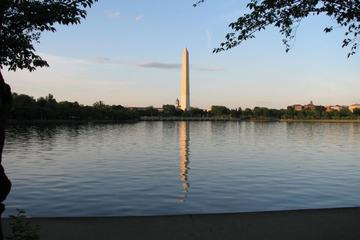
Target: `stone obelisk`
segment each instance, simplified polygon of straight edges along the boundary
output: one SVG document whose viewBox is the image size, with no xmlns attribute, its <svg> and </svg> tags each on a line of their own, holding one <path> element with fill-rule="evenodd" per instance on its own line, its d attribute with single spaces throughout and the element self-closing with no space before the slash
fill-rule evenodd
<svg viewBox="0 0 360 240">
<path fill-rule="evenodd" d="M 187 111 L 191 110 L 190 109 L 190 97 L 189 78 L 189 56 L 188 51 L 186 48 L 183 50 L 182 59 L 182 73 L 181 92 L 181 101 L 180 105 L 182 110 Z"/>
</svg>

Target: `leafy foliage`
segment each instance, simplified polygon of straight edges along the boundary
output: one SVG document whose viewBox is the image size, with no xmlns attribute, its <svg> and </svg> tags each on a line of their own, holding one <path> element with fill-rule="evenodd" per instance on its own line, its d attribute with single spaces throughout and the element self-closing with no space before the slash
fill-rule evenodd
<svg viewBox="0 0 360 240">
<path fill-rule="evenodd" d="M 353 114 L 360 116 L 360 109 L 355 109 L 353 112 Z"/>
<path fill-rule="evenodd" d="M 334 26 L 328 26 L 323 29 L 327 33 L 331 32 L 335 26 L 346 28 L 345 37 L 342 43 L 342 47 L 349 47 L 348 57 L 355 54 L 358 50 L 360 46 L 360 0 L 251 0 L 247 5 L 249 12 L 240 17 L 228 26 L 233 30 L 225 36 L 226 41 L 220 44 L 219 48 L 214 49 L 215 53 L 228 50 L 238 45 L 247 40 L 255 37 L 255 33 L 263 30 L 272 25 L 279 28 L 280 33 L 284 36 L 283 41 L 286 47 L 286 53 L 290 50 L 292 40 L 295 38 L 297 28 L 302 20 L 307 17 L 317 15 L 326 15 L 335 21 Z M 195 2 L 194 6 L 196 6 L 205 0 Z"/>
<path fill-rule="evenodd" d="M 214 116 L 226 116 L 230 115 L 230 109 L 226 108 L 228 107 L 222 106 L 218 106 L 214 105 L 212 106 L 211 107 L 211 114 Z"/>
<path fill-rule="evenodd" d="M 0 0 L 0 68 L 7 67 L 11 70 L 22 69 L 34 70 L 38 67 L 43 67 L 48 66 L 48 63 L 35 53 L 34 42 L 39 42 L 40 37 L 42 32 L 47 31 L 56 32 L 55 24 L 68 25 L 80 24 L 82 18 L 86 18 L 86 13 L 85 8 L 90 7 L 98 0 L 40 0 L 36 1 L 30 0 Z"/>
<path fill-rule="evenodd" d="M 173 105 L 165 104 L 167 105 L 163 105 L 163 111 L 166 116 L 174 116 L 176 113 L 176 107 Z"/>
<path fill-rule="evenodd" d="M 7 237 L 7 240 L 37 240 L 39 239 L 38 228 L 37 226 L 32 226 L 26 215 L 25 211 L 23 210 L 18 210 L 18 211 L 17 215 L 14 215 L 10 216 L 10 221 L 11 231 L 12 231 L 11 235 Z"/>
<path fill-rule="evenodd" d="M 35 99 L 33 97 L 23 94 L 19 94 L 13 93 L 13 106 L 10 115 L 10 119 L 19 121 L 40 120 L 69 120 L 73 121 L 78 120 L 86 121 L 90 120 L 109 120 L 113 121 L 132 120 L 137 119 L 138 113 L 135 111 L 125 108 L 120 105 L 114 105 L 110 106 L 105 104 L 101 101 L 96 102 L 93 106 L 87 106 L 81 105 L 77 102 L 71 102 L 67 101 L 57 102 L 53 95 L 49 94 L 48 96 Z"/>
</svg>

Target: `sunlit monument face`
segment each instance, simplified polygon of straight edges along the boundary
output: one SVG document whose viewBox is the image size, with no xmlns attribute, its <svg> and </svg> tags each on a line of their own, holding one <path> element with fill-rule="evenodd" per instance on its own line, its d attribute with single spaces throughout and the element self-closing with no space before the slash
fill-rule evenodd
<svg viewBox="0 0 360 240">
<path fill-rule="evenodd" d="M 190 95 L 189 86 L 189 56 L 188 51 L 186 48 L 183 50 L 182 59 L 182 73 L 181 92 L 181 101 L 180 106 L 181 104 L 181 109 L 185 111 L 189 111 L 190 109 L 190 98 L 189 93 Z"/>
</svg>

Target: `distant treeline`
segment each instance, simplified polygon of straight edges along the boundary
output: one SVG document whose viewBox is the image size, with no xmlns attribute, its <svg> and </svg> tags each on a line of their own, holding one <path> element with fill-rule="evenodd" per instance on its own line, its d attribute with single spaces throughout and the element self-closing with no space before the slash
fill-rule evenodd
<svg viewBox="0 0 360 240">
<path fill-rule="evenodd" d="M 243 110 L 242 108 L 234 109 L 229 109 L 224 106 L 212 106 L 210 113 L 209 111 L 210 116 L 219 117 L 223 117 L 227 116 L 231 118 L 239 118 L 245 120 L 278 120 L 282 119 L 303 120 L 340 120 L 344 119 L 345 120 L 360 119 L 360 109 L 355 109 L 353 113 L 348 109 L 342 109 L 338 111 L 337 110 L 327 111 L 325 107 L 321 106 L 317 106 L 312 109 L 304 109 L 300 111 L 296 111 L 292 106 L 287 107 L 287 109 L 271 109 L 264 107 L 256 107 L 253 109 L 247 108 Z"/>
<path fill-rule="evenodd" d="M 270 109 L 263 107 L 256 107 L 253 109 L 247 108 L 243 110 L 242 108 L 230 109 L 224 106 L 212 106 L 210 110 L 205 110 L 197 108 L 193 108 L 189 111 L 185 112 L 177 108 L 173 105 L 163 105 L 162 109 L 158 109 L 153 107 L 139 108 L 127 108 L 120 105 L 107 105 L 100 101 L 96 102 L 91 106 L 82 105 L 77 102 L 62 101 L 58 102 L 51 93 L 47 96 L 36 99 L 28 95 L 13 93 L 13 107 L 11 113 L 11 119 L 18 121 L 47 120 L 74 120 L 91 121 L 100 120 L 111 121 L 128 121 L 137 120 L 143 117 L 203 117 L 209 118 L 213 117 L 220 118 L 228 118 L 246 120 L 269 120 L 290 119 L 299 120 L 332 119 L 336 120 L 343 119 L 360 119 L 360 109 L 357 109 L 353 112 L 347 109 L 328 111 L 323 106 L 317 106 L 313 109 L 307 109 L 300 111 L 296 111 L 292 106 L 285 109 Z"/>
<path fill-rule="evenodd" d="M 137 113 L 119 105 L 109 106 L 100 101 L 95 103 L 91 106 L 82 105 L 77 102 L 62 101 L 58 102 L 50 93 L 48 96 L 35 99 L 33 97 L 23 94 L 19 94 L 13 93 L 13 105 L 10 117 L 10 119 L 22 121 L 43 120 L 111 120 L 115 121 L 134 120 L 138 118 Z"/>
</svg>

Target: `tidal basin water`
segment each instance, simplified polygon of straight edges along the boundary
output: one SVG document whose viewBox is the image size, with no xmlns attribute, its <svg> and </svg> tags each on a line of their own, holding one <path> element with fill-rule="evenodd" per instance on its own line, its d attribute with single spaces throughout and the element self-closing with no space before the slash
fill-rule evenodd
<svg viewBox="0 0 360 240">
<path fill-rule="evenodd" d="M 13 214 L 17 208 L 26 210 L 29 216 L 122 216 L 236 212 L 360 206 L 360 123 L 263 123 L 240 122 L 141 122 L 133 124 L 107 124 L 12 126 L 8 130 L 3 162 L 13 183 L 13 189 L 6 202 L 6 211 L 4 215 Z"/>
</svg>

